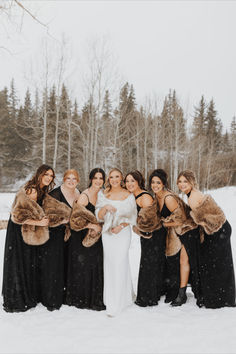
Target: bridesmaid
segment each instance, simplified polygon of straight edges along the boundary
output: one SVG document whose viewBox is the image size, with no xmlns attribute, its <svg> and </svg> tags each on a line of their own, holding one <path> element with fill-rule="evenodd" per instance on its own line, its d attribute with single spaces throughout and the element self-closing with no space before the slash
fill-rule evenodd
<svg viewBox="0 0 236 354">
<path fill-rule="evenodd" d="M 108 316 L 116 316 L 126 308 L 133 303 L 133 292 L 129 259 L 129 249 L 131 241 L 132 232 L 130 226 L 136 223 L 137 213 L 135 200 L 133 194 L 129 193 L 123 186 L 123 175 L 119 169 L 113 168 L 109 173 L 107 182 L 105 192 L 99 192 L 98 199 L 96 206 L 96 214 L 98 219 L 104 222 L 102 233 L 102 239 L 104 251 L 104 302 L 106 306 Z"/>
<path fill-rule="evenodd" d="M 39 251 L 41 260 L 40 264 L 41 272 L 42 302 L 46 307 L 50 311 L 59 309 L 64 301 L 66 283 L 67 261 L 67 256 L 68 242 L 64 241 L 65 232 L 66 228 L 64 224 L 50 229 L 50 238 L 48 242 L 41 246 Z M 70 169 L 65 171 L 63 178 L 63 184 L 50 192 L 50 196 L 63 203 L 67 207 L 71 209 L 74 201 L 81 195 L 77 188 L 79 181 L 79 173 L 74 169 Z"/>
<path fill-rule="evenodd" d="M 169 273 L 173 279 L 176 278 L 175 283 L 177 288 L 179 286 L 177 297 L 171 303 L 172 306 L 182 306 L 187 300 L 186 290 L 189 282 L 197 302 L 197 304 L 200 308 L 202 305 L 201 287 L 200 280 L 199 254 L 200 246 L 200 237 L 199 228 L 190 215 L 190 208 L 178 195 L 172 192 L 172 196 L 178 204 L 178 206 L 170 215 L 163 219 L 163 225 L 168 228 L 168 243 L 170 243 L 170 236 L 176 244 L 176 251 L 178 251 L 175 256 L 167 257 L 167 262 L 169 269 Z"/>
<path fill-rule="evenodd" d="M 40 245 L 47 241 L 49 236 L 47 227 L 49 222 L 42 209 L 42 203 L 47 192 L 53 188 L 55 175 L 53 169 L 49 166 L 44 164 L 37 169 L 36 173 L 17 194 L 12 209 L 7 229 L 5 245 L 3 283 L 2 293 L 3 295 L 3 307 L 6 312 L 22 312 L 34 307 L 41 301 L 40 274 L 38 265 L 39 263 L 38 254 Z"/>
<path fill-rule="evenodd" d="M 103 301 L 103 251 L 101 237 L 96 243 L 90 247 L 84 247 L 82 243 L 87 233 L 88 229 L 77 231 L 72 230 L 68 246 L 68 264 L 67 279 L 66 302 L 67 305 L 74 306 L 78 308 L 91 309 L 99 311 L 105 309 Z M 82 192 L 77 201 L 79 205 L 84 207 L 93 214 L 95 213 L 95 207 L 97 200 L 97 196 L 105 181 L 105 172 L 100 168 L 95 168 L 90 172 L 89 177 L 90 182 L 88 188 Z M 96 231 L 97 232 L 101 232 L 101 226 L 99 225 L 90 223 L 87 227 Z"/>
<path fill-rule="evenodd" d="M 159 280 L 158 276 L 154 276 L 154 274 L 161 274 L 163 273 L 162 269 L 165 262 L 165 251 L 163 247 L 161 247 L 161 256 L 160 254 L 160 250 L 159 243 L 161 238 L 154 236 L 150 238 L 151 234 L 148 238 L 141 237 L 140 241 L 141 243 L 141 255 L 139 272 L 137 296 L 135 303 L 140 306 L 150 306 L 157 305 L 159 299 L 162 294 L 158 292 L 159 285 L 158 287 Z M 139 171 L 135 170 L 128 173 L 125 178 L 125 184 L 128 191 L 134 194 L 137 206 L 137 210 L 138 214 L 142 208 L 147 208 L 153 204 L 153 198 L 145 189 L 145 181 L 143 176 Z M 149 280 L 152 278 L 152 281 Z"/>
<path fill-rule="evenodd" d="M 235 282 L 233 260 L 230 240 L 231 232 L 231 227 L 223 212 L 211 196 L 202 194 L 198 188 L 195 176 L 191 170 L 186 170 L 179 173 L 178 180 L 178 188 L 187 195 L 189 204 L 192 211 L 190 213 L 196 224 L 203 228 L 204 240 L 200 246 L 200 271 L 203 300 L 203 304 L 206 308 L 235 307 Z"/>
<path fill-rule="evenodd" d="M 153 232 L 152 241 L 154 244 L 154 249 L 150 251 L 152 254 L 150 265 L 149 265 L 151 271 L 146 273 L 150 285 L 155 278 L 155 286 L 152 290 L 149 302 L 150 305 L 157 305 L 161 295 L 166 294 L 165 302 L 168 303 L 176 298 L 176 279 L 175 272 L 172 272 L 172 266 L 175 266 L 175 256 L 171 257 L 171 262 L 167 262 L 166 257 L 167 228 L 163 225 L 160 229 Z M 156 198 L 161 217 L 165 218 L 171 214 L 178 206 L 178 204 L 174 197 L 171 195 L 172 193 L 168 188 L 168 174 L 162 169 L 155 169 L 151 174 L 149 178 L 149 184 Z M 146 289 L 147 295 L 149 289 Z M 145 284 L 148 284 L 147 279 Z"/>
</svg>

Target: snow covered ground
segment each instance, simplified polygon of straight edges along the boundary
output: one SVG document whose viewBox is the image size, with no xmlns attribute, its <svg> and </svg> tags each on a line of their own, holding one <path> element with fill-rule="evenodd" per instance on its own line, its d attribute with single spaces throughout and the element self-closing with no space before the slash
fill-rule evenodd
<svg viewBox="0 0 236 354">
<path fill-rule="evenodd" d="M 212 310 L 203 308 L 199 309 L 195 304 L 192 294 L 188 292 L 188 303 L 180 308 L 173 308 L 161 300 L 159 305 L 151 308 L 143 308 L 133 305 L 116 318 L 108 318 L 104 311 L 98 312 L 87 310 L 79 310 L 73 307 L 63 306 L 59 311 L 49 312 L 41 305 L 24 313 L 10 314 L 5 312 L 0 307 L 0 353 L 236 353 L 236 308 L 227 308 Z M 210 192 L 225 212 L 233 228 L 232 243 L 235 265 L 236 263 L 236 187 L 227 187 Z M 140 254 L 139 239 L 134 234 L 130 251 L 130 258 L 134 284 L 136 288 Z M 9 194 L 0 194 L 0 219 L 8 218 L 11 203 L 15 195 Z M 5 231 L 0 231 L 0 282 L 2 282 L 2 269 L 5 235 Z"/>
</svg>

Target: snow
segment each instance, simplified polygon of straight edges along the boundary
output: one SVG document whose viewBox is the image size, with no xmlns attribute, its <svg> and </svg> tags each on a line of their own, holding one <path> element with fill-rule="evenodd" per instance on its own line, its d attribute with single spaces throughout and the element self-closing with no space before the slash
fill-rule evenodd
<svg viewBox="0 0 236 354">
<path fill-rule="evenodd" d="M 59 311 L 49 312 L 41 305 L 24 313 L 7 314 L 0 307 L 0 353 L 236 353 L 236 308 L 208 309 L 198 308 L 189 289 L 187 303 L 180 308 L 173 308 L 162 299 L 157 307 L 143 308 L 133 305 L 116 318 L 107 317 L 104 311 L 100 312 L 86 310 L 82 310 L 64 305 Z M 235 215 L 236 187 L 227 187 L 209 192 L 224 210 L 233 229 L 232 242 L 234 257 L 236 263 L 236 220 Z M 140 254 L 139 238 L 133 234 L 130 256 L 133 282 L 136 288 Z M 10 207 L 15 194 L 5 193 L 0 195 L 0 219 L 8 218 Z M 2 268 L 4 248 L 5 230 L 0 232 L 0 282 L 2 282 Z"/>
</svg>

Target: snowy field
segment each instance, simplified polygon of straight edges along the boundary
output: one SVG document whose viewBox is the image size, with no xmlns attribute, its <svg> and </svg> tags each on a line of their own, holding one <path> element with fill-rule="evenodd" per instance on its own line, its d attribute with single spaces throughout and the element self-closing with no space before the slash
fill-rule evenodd
<svg viewBox="0 0 236 354">
<path fill-rule="evenodd" d="M 104 311 L 98 312 L 87 310 L 80 310 L 72 307 L 64 306 L 58 311 L 49 312 L 41 305 L 24 313 L 10 314 L 5 312 L 0 307 L 0 353 L 236 353 L 236 308 L 210 309 L 198 308 L 189 290 L 187 304 L 177 308 L 173 308 L 168 304 L 164 304 L 164 298 L 160 301 L 159 305 L 151 308 L 143 308 L 133 305 L 116 318 L 108 318 Z M 227 187 L 210 192 L 225 212 L 233 228 L 232 243 L 235 265 L 236 263 L 236 187 Z M 134 285 L 136 289 L 140 254 L 139 239 L 134 234 L 130 251 L 130 258 Z M 0 219 L 8 218 L 11 203 L 14 198 L 14 194 L 0 194 Z M 2 282 L 2 269 L 5 234 L 5 229 L 0 234 L 0 282 Z"/>
</svg>

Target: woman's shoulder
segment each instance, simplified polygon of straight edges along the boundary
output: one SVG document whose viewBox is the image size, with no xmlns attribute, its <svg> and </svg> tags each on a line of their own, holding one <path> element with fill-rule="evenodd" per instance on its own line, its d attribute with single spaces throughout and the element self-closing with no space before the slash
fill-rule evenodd
<svg viewBox="0 0 236 354">
<path fill-rule="evenodd" d="M 204 198 L 204 194 L 199 190 L 192 190 L 188 201 L 189 201 L 189 206 L 190 204 L 191 209 L 197 208 L 202 202 Z"/>
<path fill-rule="evenodd" d="M 177 194 L 170 190 L 166 191 L 166 192 L 164 196 L 164 201 L 165 203 L 169 203 L 175 201 L 179 199 L 179 196 Z"/>
<path fill-rule="evenodd" d="M 164 203 L 169 210 L 171 211 L 175 210 L 178 207 L 180 199 L 177 194 L 176 194 L 172 191 L 167 191 L 164 197 Z"/>
<path fill-rule="evenodd" d="M 133 194 L 131 193 L 126 189 L 125 188 L 121 191 L 121 195 L 125 197 L 129 197 L 129 195 Z"/>
<path fill-rule="evenodd" d="M 150 193 L 149 193 L 146 191 L 141 191 L 142 195 L 138 198 L 139 200 L 139 205 L 142 209 L 143 208 L 150 206 L 153 202 L 153 198 Z M 137 203 L 137 200 L 136 201 Z"/>
<path fill-rule="evenodd" d="M 122 201 L 123 202 L 133 200 L 135 200 L 133 193 L 130 193 L 128 190 L 124 189 L 120 192 L 118 201 Z"/>
<path fill-rule="evenodd" d="M 87 190 L 86 188 L 83 192 L 79 193 L 77 201 L 78 203 L 84 206 L 87 206 L 89 202 L 88 188 Z"/>
</svg>

